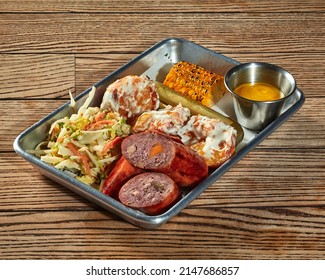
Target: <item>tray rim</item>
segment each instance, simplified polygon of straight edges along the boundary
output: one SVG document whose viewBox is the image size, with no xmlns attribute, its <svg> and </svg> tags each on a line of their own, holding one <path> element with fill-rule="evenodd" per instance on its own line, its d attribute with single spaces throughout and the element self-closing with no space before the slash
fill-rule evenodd
<svg viewBox="0 0 325 280">
<path fill-rule="evenodd" d="M 89 200 L 112 213 L 139 227 L 151 229 L 156 228 L 165 223 L 180 212 L 187 206 L 220 177 L 244 157 L 249 152 L 291 117 L 294 113 L 298 111 L 305 101 L 304 93 L 297 87 L 296 92 L 300 98 L 284 112 L 272 123 L 261 131 L 248 144 L 243 147 L 230 159 L 217 169 L 207 178 L 191 191 L 175 205 L 161 215 L 150 216 L 125 206 L 114 199 L 105 195 L 92 187 L 77 180 L 50 165 L 42 163 L 37 157 L 30 154 L 22 148 L 21 143 L 22 139 L 29 133 L 60 112 L 69 105 L 68 101 L 49 114 L 32 125 L 16 137 L 13 143 L 13 147 L 16 153 L 35 167 L 39 169 L 40 173 Z M 227 61 L 233 64 L 239 64 L 240 62 L 197 44 L 182 38 L 171 37 L 163 40 L 152 46 L 125 64 L 94 84 L 95 88 L 111 77 L 117 76 L 122 72 L 156 50 L 165 45 L 174 42 L 181 44 L 187 44 L 191 47 L 199 48 L 205 52 L 220 56 Z M 75 97 L 76 101 L 90 92 L 90 87 Z"/>
</svg>

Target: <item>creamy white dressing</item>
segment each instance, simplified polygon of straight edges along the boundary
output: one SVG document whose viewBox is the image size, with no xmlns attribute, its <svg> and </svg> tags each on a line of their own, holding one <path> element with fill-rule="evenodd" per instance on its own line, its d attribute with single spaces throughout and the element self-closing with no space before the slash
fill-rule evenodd
<svg viewBox="0 0 325 280">
<path fill-rule="evenodd" d="M 135 132 L 144 131 L 150 129 L 156 129 L 161 131 L 167 134 L 177 135 L 178 130 L 180 130 L 188 120 L 190 116 L 190 109 L 186 108 L 180 104 L 175 107 L 169 105 L 164 108 L 157 111 L 152 111 L 143 113 L 138 119 L 134 127 L 133 128 Z"/>
<path fill-rule="evenodd" d="M 191 117 L 187 124 L 178 131 L 178 135 L 181 137 L 181 141 L 186 145 L 192 145 L 197 143 L 202 142 L 202 149 L 199 153 L 209 160 L 213 159 L 214 155 L 216 151 L 220 151 L 226 147 L 230 147 L 234 145 L 234 140 L 237 132 L 232 126 L 228 125 L 221 121 L 217 119 L 213 119 L 200 115 L 196 115 Z"/>
<path fill-rule="evenodd" d="M 108 86 L 103 98 L 101 105 L 101 109 L 109 108 L 116 112 L 123 113 L 127 118 L 131 118 L 132 116 L 140 114 L 143 112 L 151 110 L 157 110 L 159 107 L 159 100 L 158 96 L 156 92 L 156 87 L 153 81 L 144 76 L 125 76 L 125 77 L 116 81 Z"/>
</svg>

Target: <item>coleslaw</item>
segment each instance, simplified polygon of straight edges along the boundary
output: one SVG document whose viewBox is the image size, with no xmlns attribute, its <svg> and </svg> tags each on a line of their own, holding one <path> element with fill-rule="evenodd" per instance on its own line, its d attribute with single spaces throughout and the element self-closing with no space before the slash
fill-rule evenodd
<svg viewBox="0 0 325 280">
<path fill-rule="evenodd" d="M 120 144 L 124 137 L 128 136 L 131 132 L 131 127 L 126 123 L 126 119 L 116 112 L 89 106 L 95 95 L 96 88 L 92 87 L 88 97 L 82 106 L 73 114 L 57 120 L 51 125 L 48 136 L 46 140 L 38 144 L 34 151 L 30 151 L 41 158 L 41 160 L 52 165 L 56 168 L 65 171 L 69 173 L 79 180 L 96 188 L 100 189 L 112 165 L 120 156 Z M 74 100 L 70 92 L 70 106 L 76 111 Z"/>
</svg>

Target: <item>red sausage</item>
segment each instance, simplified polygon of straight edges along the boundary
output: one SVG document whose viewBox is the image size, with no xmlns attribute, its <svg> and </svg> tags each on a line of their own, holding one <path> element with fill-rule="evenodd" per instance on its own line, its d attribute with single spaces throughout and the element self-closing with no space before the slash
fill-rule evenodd
<svg viewBox="0 0 325 280">
<path fill-rule="evenodd" d="M 203 157 L 200 156 L 197 152 L 182 144 L 174 141 L 167 136 L 153 131 L 146 131 L 146 132 L 134 134 L 124 139 L 121 146 L 123 156 L 133 165 L 139 168 L 151 171 L 163 173 L 172 178 L 178 186 L 183 187 L 192 186 L 200 181 L 208 175 L 208 167 Z"/>
<path fill-rule="evenodd" d="M 111 172 L 104 182 L 102 192 L 107 195 L 114 198 L 118 198 L 118 194 L 120 190 L 120 189 L 127 180 L 136 175 L 144 171 L 136 167 L 131 164 L 122 156 L 118 161 L 116 165 Z"/>
<path fill-rule="evenodd" d="M 119 200 L 125 205 L 129 207 L 143 212 L 149 215 L 157 215 L 162 213 L 168 209 L 178 201 L 181 196 L 181 193 L 179 188 L 171 178 L 166 175 L 161 173 L 151 172 L 146 172 L 135 176 L 124 184 L 119 193 Z"/>
</svg>

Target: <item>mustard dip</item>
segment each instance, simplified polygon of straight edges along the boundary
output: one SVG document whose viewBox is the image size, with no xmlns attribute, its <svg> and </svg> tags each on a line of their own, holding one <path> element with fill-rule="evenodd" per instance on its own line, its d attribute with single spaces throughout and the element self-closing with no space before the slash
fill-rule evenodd
<svg viewBox="0 0 325 280">
<path fill-rule="evenodd" d="M 234 90 L 235 93 L 244 98 L 256 101 L 271 101 L 279 99 L 284 97 L 284 94 L 277 88 L 276 87 L 266 83 L 262 83 L 258 82 L 259 83 L 246 83 L 239 86 Z"/>
</svg>

